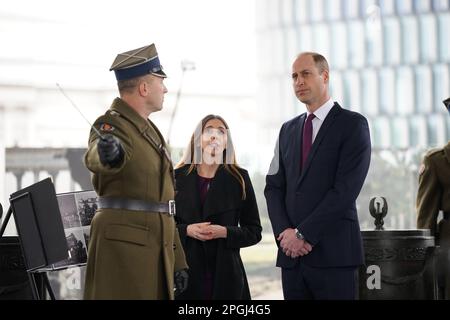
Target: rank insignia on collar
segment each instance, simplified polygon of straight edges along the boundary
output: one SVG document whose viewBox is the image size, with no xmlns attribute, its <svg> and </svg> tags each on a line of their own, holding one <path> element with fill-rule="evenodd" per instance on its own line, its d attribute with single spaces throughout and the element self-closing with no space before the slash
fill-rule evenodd
<svg viewBox="0 0 450 320">
<path fill-rule="evenodd" d="M 109 124 L 105 123 L 103 123 L 100 128 L 101 131 L 108 132 L 112 132 L 114 129 L 114 127 Z"/>
</svg>

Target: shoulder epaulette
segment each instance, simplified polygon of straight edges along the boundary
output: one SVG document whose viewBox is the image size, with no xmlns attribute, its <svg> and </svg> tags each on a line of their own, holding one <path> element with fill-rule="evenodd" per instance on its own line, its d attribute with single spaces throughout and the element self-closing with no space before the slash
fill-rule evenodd
<svg viewBox="0 0 450 320">
<path fill-rule="evenodd" d="M 440 148 L 436 148 L 432 149 L 427 152 L 426 157 L 429 157 L 433 155 L 438 153 L 443 152 L 444 149 L 442 147 Z"/>
</svg>

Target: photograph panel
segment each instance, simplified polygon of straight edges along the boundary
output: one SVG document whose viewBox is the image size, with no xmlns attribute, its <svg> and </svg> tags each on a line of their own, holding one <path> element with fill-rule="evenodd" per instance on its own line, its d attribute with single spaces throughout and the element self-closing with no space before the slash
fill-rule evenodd
<svg viewBox="0 0 450 320">
<path fill-rule="evenodd" d="M 73 193 L 68 193 L 62 194 L 57 195 L 57 199 L 59 207 L 64 228 L 65 229 L 79 227 L 81 227 L 81 223 L 77 208 L 75 201 L 75 197 Z"/>
<path fill-rule="evenodd" d="M 93 191 L 85 191 L 81 192 L 77 192 L 74 194 L 77 207 L 78 214 L 80 218 L 81 224 L 83 226 L 90 226 L 93 217 L 98 207 L 97 202 L 97 194 Z"/>
</svg>

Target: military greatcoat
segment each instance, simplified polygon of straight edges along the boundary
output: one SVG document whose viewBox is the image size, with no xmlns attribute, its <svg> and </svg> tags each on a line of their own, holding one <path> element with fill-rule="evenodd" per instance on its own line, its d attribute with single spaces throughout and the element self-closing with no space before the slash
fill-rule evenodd
<svg viewBox="0 0 450 320">
<path fill-rule="evenodd" d="M 166 213 L 147 212 L 116 209 L 99 209 L 92 220 L 90 240 L 88 246 L 88 256 L 85 285 L 85 299 L 174 299 L 174 272 L 187 267 L 184 252 L 181 245 L 174 218 Z M 103 134 L 111 134 L 119 139 L 124 151 L 124 161 L 119 167 L 113 168 L 104 165 L 100 162 L 97 149 L 98 135 L 91 129 L 88 150 L 85 156 L 85 165 L 93 173 L 92 182 L 98 196 L 116 197 L 164 203 L 174 199 L 173 168 L 165 147 L 164 139 L 155 125 L 148 119 L 144 119 L 120 98 L 116 98 L 107 112 L 95 121 L 94 126 Z"/>
</svg>

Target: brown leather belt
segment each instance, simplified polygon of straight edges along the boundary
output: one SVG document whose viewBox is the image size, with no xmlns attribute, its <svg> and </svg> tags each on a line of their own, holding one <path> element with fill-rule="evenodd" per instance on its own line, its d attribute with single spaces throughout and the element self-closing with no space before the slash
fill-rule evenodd
<svg viewBox="0 0 450 320">
<path fill-rule="evenodd" d="M 176 213 L 175 200 L 170 200 L 166 203 L 149 202 L 149 201 L 131 199 L 112 197 L 98 197 L 98 207 L 104 209 L 119 209 L 137 211 L 155 212 L 162 213 L 166 213 L 170 215 L 170 216 L 174 216 Z"/>
</svg>

